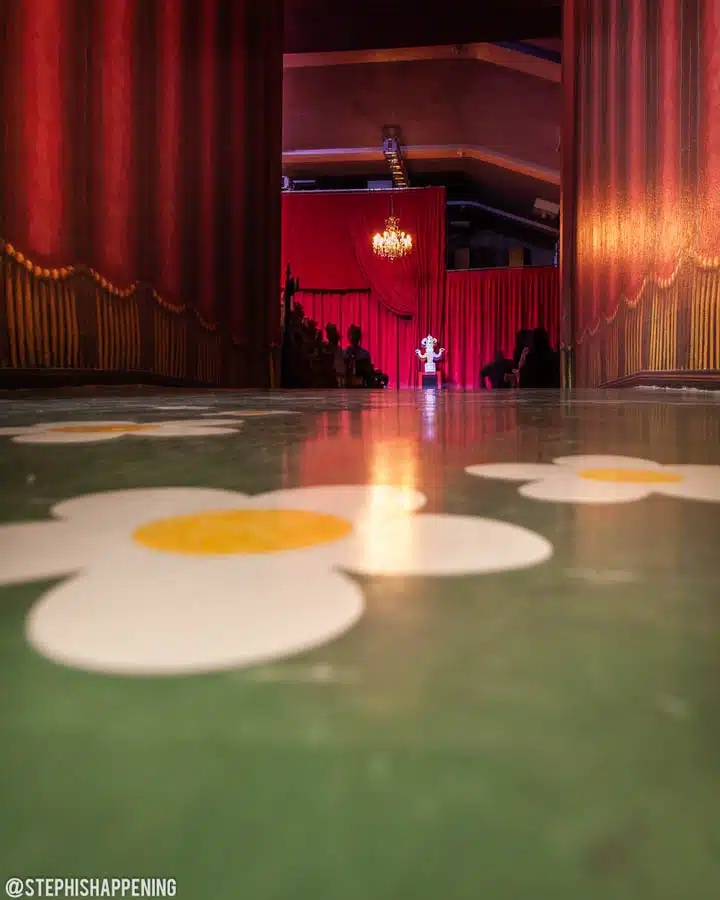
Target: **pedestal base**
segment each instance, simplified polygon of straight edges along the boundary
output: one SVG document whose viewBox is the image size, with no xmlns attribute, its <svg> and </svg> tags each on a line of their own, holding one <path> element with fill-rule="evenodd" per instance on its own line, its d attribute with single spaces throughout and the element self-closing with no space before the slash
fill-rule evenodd
<svg viewBox="0 0 720 900">
<path fill-rule="evenodd" d="M 439 370 L 434 373 L 426 373 L 422 371 L 418 373 L 418 386 L 423 389 L 428 388 L 433 388 L 442 389 L 442 380 L 441 373 Z"/>
</svg>

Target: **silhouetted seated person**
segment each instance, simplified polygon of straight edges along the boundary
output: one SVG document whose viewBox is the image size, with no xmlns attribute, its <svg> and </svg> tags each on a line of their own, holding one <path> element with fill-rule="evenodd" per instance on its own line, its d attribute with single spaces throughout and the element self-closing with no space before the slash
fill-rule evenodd
<svg viewBox="0 0 720 900">
<path fill-rule="evenodd" d="M 519 371 L 519 384 L 520 388 L 545 389 L 559 389 L 561 385 L 559 356 L 551 346 L 547 331 L 543 328 L 537 328 L 533 333 L 531 343 L 523 364 Z"/>
<path fill-rule="evenodd" d="M 532 334 L 531 330 L 519 330 L 516 335 L 516 343 L 512 363 L 512 371 L 505 376 L 506 383 L 508 387 L 516 388 L 519 387 L 520 373 L 520 369 L 524 366 L 529 350 Z"/>
<path fill-rule="evenodd" d="M 389 380 L 387 375 L 374 369 L 369 352 L 361 346 L 362 334 L 361 329 L 355 325 L 351 325 L 347 334 L 349 346 L 344 353 L 347 370 L 348 387 L 383 388 L 387 386 Z"/>
<path fill-rule="evenodd" d="M 497 350 L 494 361 L 485 366 L 480 373 L 480 385 L 481 389 L 486 389 L 486 378 L 490 383 L 491 389 L 495 390 L 502 389 L 506 389 L 510 387 L 506 376 L 511 375 L 513 370 L 513 364 L 512 360 L 505 358 L 501 350 Z"/>
<path fill-rule="evenodd" d="M 283 370 L 283 376 L 286 386 L 296 388 L 305 387 L 309 376 L 307 369 L 306 360 L 304 332 L 304 310 L 301 304 L 296 303 L 289 310 L 286 325 L 286 342 L 284 347 Z"/>
<path fill-rule="evenodd" d="M 346 387 L 346 361 L 340 345 L 340 334 L 336 325 L 329 322 L 326 326 L 326 342 L 322 344 L 323 367 L 324 382 L 330 387 Z"/>
</svg>

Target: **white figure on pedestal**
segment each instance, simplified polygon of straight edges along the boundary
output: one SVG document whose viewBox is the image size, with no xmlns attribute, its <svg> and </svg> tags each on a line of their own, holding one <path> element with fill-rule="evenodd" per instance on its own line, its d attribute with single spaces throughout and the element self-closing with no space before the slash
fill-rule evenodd
<svg viewBox="0 0 720 900">
<path fill-rule="evenodd" d="M 445 352 L 445 348 L 440 348 L 437 352 L 435 348 L 439 342 L 431 335 L 429 335 L 421 340 L 421 345 L 424 349 L 424 353 L 416 348 L 416 355 L 426 363 L 424 368 L 425 374 L 436 374 L 436 362 L 440 360 L 442 356 Z"/>
</svg>

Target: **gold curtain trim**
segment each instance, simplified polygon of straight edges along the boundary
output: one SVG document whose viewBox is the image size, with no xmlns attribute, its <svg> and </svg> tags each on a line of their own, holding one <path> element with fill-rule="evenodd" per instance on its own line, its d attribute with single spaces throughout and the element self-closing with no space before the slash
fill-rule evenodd
<svg viewBox="0 0 720 900">
<path fill-rule="evenodd" d="M 118 297 L 125 298 L 131 297 L 136 293 L 138 286 L 138 281 L 126 288 L 119 288 L 92 268 L 79 266 L 70 266 L 50 269 L 41 267 L 35 264 L 8 242 L 0 238 L 0 251 L 26 269 L 28 273 L 39 279 L 44 279 L 52 281 L 64 281 L 75 273 L 86 272 L 93 278 L 100 289 L 108 294 Z M 203 329 L 209 332 L 216 332 L 220 324 L 207 322 L 198 311 L 189 305 L 174 305 L 167 300 L 153 287 L 152 294 L 153 298 L 160 307 L 176 315 L 187 313 L 194 315 Z"/>
<path fill-rule="evenodd" d="M 591 328 L 585 328 L 575 342 L 576 347 L 582 345 L 587 338 L 595 336 L 603 323 L 606 327 L 613 324 L 619 312 L 622 307 L 633 309 L 637 307 L 650 286 L 665 291 L 673 287 L 684 265 L 688 263 L 703 271 L 720 271 L 720 257 L 711 257 L 705 256 L 694 250 L 686 250 L 680 252 L 673 272 L 668 277 L 662 277 L 652 274 L 645 276 L 639 289 L 633 299 L 621 294 L 619 303 L 614 312 L 609 316 L 601 315 Z"/>
</svg>

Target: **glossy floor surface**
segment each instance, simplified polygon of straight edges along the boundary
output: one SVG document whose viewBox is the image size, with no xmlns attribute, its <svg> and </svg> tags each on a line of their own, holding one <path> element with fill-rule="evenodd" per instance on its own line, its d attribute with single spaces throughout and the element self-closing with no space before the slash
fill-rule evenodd
<svg viewBox="0 0 720 900">
<path fill-rule="evenodd" d="M 174 876 L 182 899 L 523 900 L 717 900 L 720 887 L 720 395 L 654 391 L 560 394 L 386 392 L 253 394 L 136 391 L 3 395 L 0 408 L 0 876 Z"/>
</svg>

